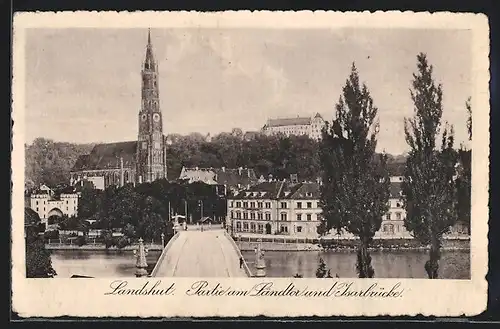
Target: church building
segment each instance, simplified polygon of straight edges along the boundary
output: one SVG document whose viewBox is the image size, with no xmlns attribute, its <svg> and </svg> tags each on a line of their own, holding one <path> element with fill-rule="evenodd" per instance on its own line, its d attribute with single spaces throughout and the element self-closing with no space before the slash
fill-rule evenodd
<svg viewBox="0 0 500 329">
<path fill-rule="evenodd" d="M 90 154 L 79 156 L 71 172 L 70 184 L 75 185 L 83 181 L 91 181 L 96 189 L 103 189 L 111 185 L 120 186 L 129 183 L 139 184 L 145 182 L 149 182 L 167 177 L 166 154 L 167 140 L 163 132 L 162 114 L 160 110 L 158 65 L 154 57 L 150 31 L 148 31 L 148 38 L 145 58 L 142 69 L 142 88 L 141 105 L 138 115 L 138 140 L 134 141 L 100 144 L 95 145 Z"/>
</svg>

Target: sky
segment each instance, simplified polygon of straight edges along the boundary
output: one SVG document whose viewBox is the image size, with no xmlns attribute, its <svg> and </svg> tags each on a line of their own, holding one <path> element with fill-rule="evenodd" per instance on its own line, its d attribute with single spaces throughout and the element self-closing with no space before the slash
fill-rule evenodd
<svg viewBox="0 0 500 329">
<path fill-rule="evenodd" d="M 377 149 L 400 155 L 407 150 L 404 134 L 404 118 L 414 115 L 409 91 L 418 53 L 424 52 L 433 66 L 436 82 L 443 85 L 444 101 L 443 120 L 454 125 L 457 146 L 467 140 L 465 100 L 472 94 L 472 33 L 466 30 L 386 29 L 247 29 L 172 28 L 168 29 L 151 29 L 152 44 L 159 68 L 160 105 L 162 111 L 165 134 L 198 132 L 212 135 L 238 127 L 247 132 L 259 130 L 269 118 L 322 115 L 325 120 L 332 121 L 335 107 L 354 61 L 361 79 L 366 84 L 378 109 L 380 124 Z M 26 144 L 39 136 L 59 141 L 80 143 L 125 141 L 137 139 L 141 91 L 141 66 L 144 59 L 147 40 L 147 29 L 37 29 L 28 30 L 26 42 L 26 134 Z"/>
</svg>

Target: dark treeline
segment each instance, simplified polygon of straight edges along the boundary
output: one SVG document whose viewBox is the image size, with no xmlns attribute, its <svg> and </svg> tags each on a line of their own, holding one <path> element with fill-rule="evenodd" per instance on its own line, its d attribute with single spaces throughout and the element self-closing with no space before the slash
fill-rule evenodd
<svg viewBox="0 0 500 329">
<path fill-rule="evenodd" d="M 262 175 L 266 177 L 271 174 L 278 179 L 288 178 L 292 174 L 297 174 L 299 179 L 315 181 L 320 175 L 320 170 L 318 142 L 305 136 L 273 136 L 257 135 L 253 140 L 245 140 L 240 136 L 235 136 L 229 133 L 222 133 L 216 136 L 209 142 L 200 133 L 194 133 L 186 136 L 174 135 L 170 136 L 173 142 L 167 149 L 167 163 L 170 180 L 176 180 L 183 166 L 194 167 L 233 168 L 244 167 L 253 168 L 258 176 Z M 42 183 L 52 187 L 68 183 L 70 171 L 79 155 L 88 154 L 91 150 L 94 144 L 76 144 L 56 142 L 42 138 L 37 138 L 32 144 L 25 146 L 26 167 L 25 172 L 28 184 L 37 186 Z M 404 162 L 404 156 L 389 157 L 389 161 Z"/>
<path fill-rule="evenodd" d="M 176 183 L 170 183 L 165 180 L 158 180 L 152 183 L 141 184 L 135 187 L 131 183 L 119 188 L 112 186 L 103 191 L 87 187 L 82 188 L 78 209 L 78 220 L 68 219 L 74 222 L 74 226 L 62 222 L 66 229 L 78 229 L 78 222 L 89 219 L 96 220 L 89 228 L 109 230 L 121 230 L 129 238 L 143 238 L 158 241 L 162 232 L 168 235 L 172 232 L 165 232 L 167 219 L 176 214 L 186 216 L 193 223 L 199 221 L 201 217 L 209 217 L 215 220 L 222 220 L 226 214 L 226 200 L 216 193 L 216 189 L 212 186 L 201 183 L 186 184 Z"/>
<path fill-rule="evenodd" d="M 77 144 L 62 142 L 55 142 L 51 140 L 43 138 L 36 138 L 31 145 L 25 145 L 25 179 L 27 187 L 32 189 L 33 185 L 37 186 L 43 183 L 49 186 L 54 187 L 60 184 L 69 182 L 69 174 L 71 169 L 80 155 L 87 154 L 92 150 L 93 144 Z"/>
</svg>

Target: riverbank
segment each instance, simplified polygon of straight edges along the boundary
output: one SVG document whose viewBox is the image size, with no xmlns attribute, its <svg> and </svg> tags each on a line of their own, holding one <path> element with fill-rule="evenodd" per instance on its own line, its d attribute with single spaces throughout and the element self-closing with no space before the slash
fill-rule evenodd
<svg viewBox="0 0 500 329">
<path fill-rule="evenodd" d="M 358 245 L 358 240 L 332 240 L 322 242 L 321 244 L 317 243 L 265 242 L 261 242 L 262 251 L 284 251 L 288 252 L 299 251 L 344 251 L 348 252 L 356 250 Z M 416 239 L 377 239 L 372 241 L 369 251 L 422 251 L 429 250 L 431 247 L 422 245 Z M 443 241 L 441 250 L 446 251 L 466 251 L 470 250 L 470 240 L 460 239 L 453 240 L 447 239 Z M 259 242 L 255 241 L 235 241 L 241 251 L 254 251 Z"/>
<path fill-rule="evenodd" d="M 121 248 L 114 246 L 106 248 L 105 244 L 89 244 L 81 246 L 74 245 L 70 244 L 46 244 L 45 246 L 47 250 L 71 250 L 88 251 L 107 250 L 111 250 L 130 251 L 137 250 L 139 245 L 138 244 L 134 244 Z M 148 244 L 144 246 L 150 251 L 159 251 L 164 250 L 160 244 Z"/>
</svg>

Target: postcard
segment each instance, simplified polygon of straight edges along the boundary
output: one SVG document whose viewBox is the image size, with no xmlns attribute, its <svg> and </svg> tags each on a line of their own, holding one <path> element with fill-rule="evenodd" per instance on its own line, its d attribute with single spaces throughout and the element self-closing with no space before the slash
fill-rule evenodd
<svg viewBox="0 0 500 329">
<path fill-rule="evenodd" d="M 417 315 L 450 316 L 481 314 L 487 303 L 489 126 L 489 23 L 485 15 L 463 13 L 262 11 L 192 12 L 64 12 L 15 14 L 13 35 L 12 264 L 13 310 L 23 317 L 252 317 Z"/>
</svg>

